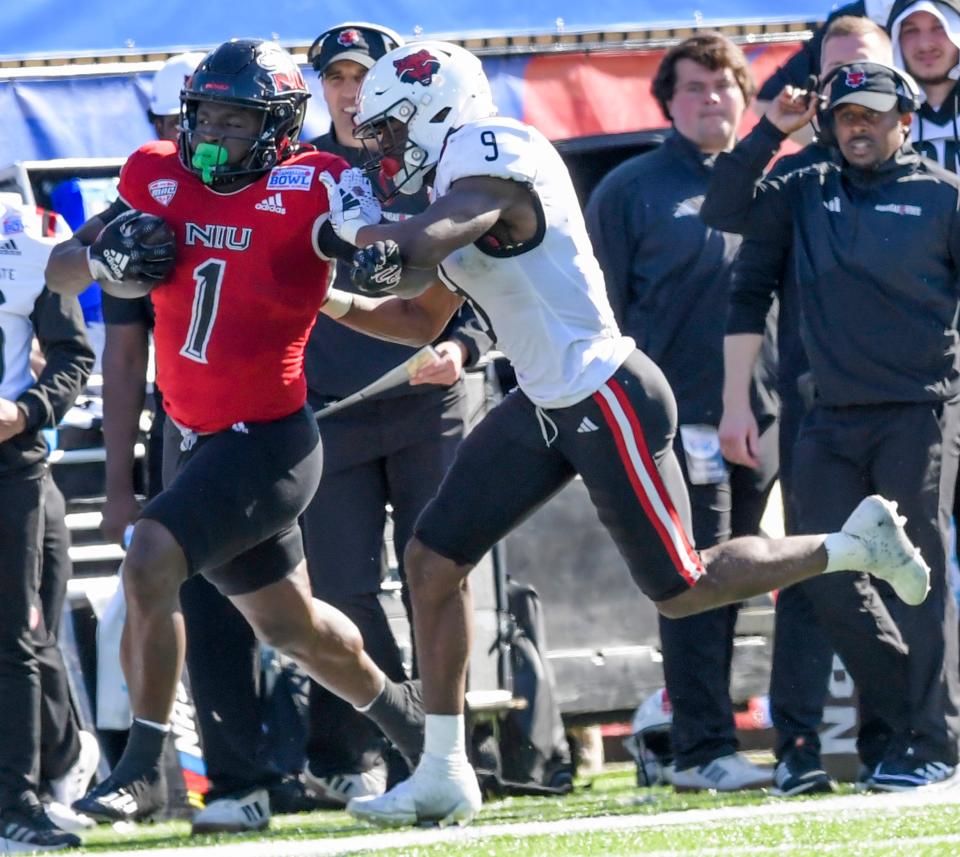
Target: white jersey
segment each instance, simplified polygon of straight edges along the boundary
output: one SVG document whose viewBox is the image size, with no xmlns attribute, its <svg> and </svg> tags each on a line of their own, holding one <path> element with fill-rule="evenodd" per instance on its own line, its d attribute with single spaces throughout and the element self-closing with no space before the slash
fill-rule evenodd
<svg viewBox="0 0 960 857">
<path fill-rule="evenodd" d="M 489 245 L 484 240 L 456 250 L 441 263 L 440 274 L 446 284 L 466 294 L 477 307 L 478 315 L 490 325 L 498 347 L 512 362 L 521 389 L 536 405 L 553 408 L 570 406 L 589 397 L 609 379 L 635 347 L 632 339 L 621 335 L 608 300 L 602 273 L 593 253 L 575 192 L 563 161 L 548 140 L 534 128 L 510 119 L 494 117 L 468 123 L 449 136 L 437 168 L 433 196 L 440 199 L 459 178 L 490 176 L 518 181 L 531 187 L 541 224 L 536 237 L 518 249 Z"/>
<path fill-rule="evenodd" d="M 58 226 L 54 236 L 45 237 L 43 217 L 33 208 L 24 205 L 20 197 L 14 194 L 0 194 L 0 397 L 14 401 L 34 383 L 29 360 L 34 331 L 31 315 L 45 283 L 44 272 L 52 247 L 72 234 L 60 218 L 54 221 Z"/>
</svg>

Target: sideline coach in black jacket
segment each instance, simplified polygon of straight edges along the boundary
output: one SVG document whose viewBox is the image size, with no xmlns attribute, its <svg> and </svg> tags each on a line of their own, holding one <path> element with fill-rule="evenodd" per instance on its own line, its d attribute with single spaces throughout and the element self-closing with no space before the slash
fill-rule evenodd
<svg viewBox="0 0 960 857">
<path fill-rule="evenodd" d="M 811 119 L 817 99 L 788 86 L 758 125 L 730 154 L 719 156 L 700 215 L 712 227 L 779 242 L 791 248 L 800 289 L 801 331 L 816 389 L 816 403 L 805 419 L 795 453 L 795 486 L 799 532 L 818 531 L 865 495 L 878 490 L 897 500 L 909 521 L 907 528 L 931 562 L 931 593 L 926 603 L 916 608 L 889 605 L 909 650 L 910 726 L 874 770 L 869 781 L 880 790 L 904 790 L 938 783 L 953 775 L 957 761 L 957 633 L 954 603 L 945 586 L 945 537 L 957 470 L 958 386 L 956 327 L 960 260 L 960 184 L 956 177 L 915 154 L 906 140 L 916 100 L 902 74 L 879 64 L 859 63 L 841 67 L 834 78 L 821 126 L 834 133 L 843 159 L 837 163 L 821 163 L 777 179 L 759 180 L 763 168 L 787 135 Z M 857 680 L 888 682 L 891 676 L 878 673 Z"/>
</svg>

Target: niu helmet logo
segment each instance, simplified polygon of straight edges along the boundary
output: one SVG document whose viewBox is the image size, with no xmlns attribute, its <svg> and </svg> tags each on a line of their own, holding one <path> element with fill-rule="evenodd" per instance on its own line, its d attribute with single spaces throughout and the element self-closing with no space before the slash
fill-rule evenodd
<svg viewBox="0 0 960 857">
<path fill-rule="evenodd" d="M 307 88 L 299 69 L 294 68 L 287 71 L 277 71 L 269 74 L 278 92 L 283 92 L 291 90 L 302 90 Z"/>
<path fill-rule="evenodd" d="M 425 48 L 417 52 L 393 61 L 398 79 L 405 83 L 419 83 L 425 87 L 431 85 L 433 76 L 440 70 L 440 64 L 436 57 L 429 53 Z"/>
<path fill-rule="evenodd" d="M 858 88 L 866 83 L 866 72 L 862 71 L 848 71 L 846 74 L 846 85 L 850 88 Z"/>
</svg>

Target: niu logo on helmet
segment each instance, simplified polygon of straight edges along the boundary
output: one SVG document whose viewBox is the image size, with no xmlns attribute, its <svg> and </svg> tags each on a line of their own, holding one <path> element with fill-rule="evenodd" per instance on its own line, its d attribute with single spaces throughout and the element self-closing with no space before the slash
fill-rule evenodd
<svg viewBox="0 0 960 857">
<path fill-rule="evenodd" d="M 440 70 L 440 64 L 436 57 L 429 53 L 425 48 L 417 52 L 393 61 L 397 76 L 404 83 L 419 83 L 425 87 L 431 85 L 433 76 Z"/>
<path fill-rule="evenodd" d="M 279 71 L 270 73 L 270 76 L 274 83 L 278 92 L 283 92 L 293 90 L 305 90 L 307 87 L 299 69 L 294 68 L 286 71 Z"/>
</svg>

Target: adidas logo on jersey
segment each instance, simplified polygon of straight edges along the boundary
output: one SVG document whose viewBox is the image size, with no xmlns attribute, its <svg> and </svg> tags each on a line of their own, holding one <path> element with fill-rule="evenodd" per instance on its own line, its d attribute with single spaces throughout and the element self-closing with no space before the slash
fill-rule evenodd
<svg viewBox="0 0 960 857">
<path fill-rule="evenodd" d="M 578 427 L 577 433 L 585 433 L 597 431 L 600 429 L 590 418 L 585 416 Z"/>
<path fill-rule="evenodd" d="M 22 255 L 21 251 L 18 247 L 14 239 L 9 239 L 4 241 L 0 241 L 0 255 Z"/>
<path fill-rule="evenodd" d="M 822 202 L 824 206 L 828 211 L 835 213 L 841 213 L 841 205 L 839 197 L 835 197 L 830 200 Z"/>
<path fill-rule="evenodd" d="M 283 205 L 281 193 L 277 192 L 263 200 L 254 207 L 258 210 L 281 214 L 285 214 L 286 210 Z"/>
</svg>

